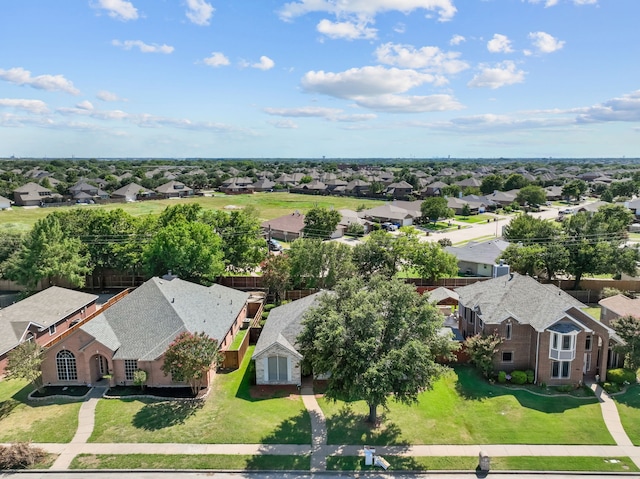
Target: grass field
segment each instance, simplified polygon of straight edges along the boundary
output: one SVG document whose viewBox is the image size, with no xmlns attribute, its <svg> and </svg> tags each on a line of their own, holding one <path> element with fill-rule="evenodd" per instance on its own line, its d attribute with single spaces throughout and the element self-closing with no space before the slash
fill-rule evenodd
<svg viewBox="0 0 640 479">
<path fill-rule="evenodd" d="M 514 471 L 519 470 L 542 471 L 582 471 L 619 472 L 636 472 L 640 470 L 629 457 L 620 457 L 610 458 L 586 456 L 572 457 L 513 456 L 506 457 L 491 457 L 491 471 Z M 478 458 L 474 457 L 444 456 L 422 457 L 388 456 L 383 456 L 390 464 L 390 470 L 397 471 L 475 470 L 478 464 Z M 337 471 L 379 471 L 379 468 L 364 465 L 364 458 L 352 456 L 329 456 L 327 460 L 327 469 Z"/>
<path fill-rule="evenodd" d="M 26 382 L 15 380 L 2 380 L 0 384 L 0 443 L 7 442 L 38 442 L 49 443 L 53 442 L 66 443 L 70 442 L 76 431 L 78 420 L 78 413 L 81 403 L 77 402 L 63 401 L 56 399 L 41 401 L 27 401 L 27 395 L 32 389 Z"/>
<path fill-rule="evenodd" d="M 170 455 L 148 454 L 112 455 L 101 455 L 81 454 L 73 459 L 70 469 L 170 469 L 214 469 L 237 470 L 310 470 L 310 458 L 307 454 L 302 456 L 248 455 Z"/>
<path fill-rule="evenodd" d="M 292 213 L 297 210 L 303 213 L 316 206 L 338 209 L 350 209 L 355 210 L 363 206 L 368 209 L 384 204 L 384 201 L 346 197 L 305 195 L 281 192 L 276 193 L 257 193 L 249 195 L 225 195 L 218 193 L 212 197 L 196 197 L 181 199 L 153 200 L 130 203 L 116 203 L 101 205 L 89 205 L 52 208 L 34 208 L 14 207 L 10 210 L 0 211 L 0 227 L 21 231 L 27 231 L 39 219 L 54 211 L 66 211 L 71 208 L 89 208 L 111 210 L 120 208 L 134 216 L 142 216 L 150 214 L 159 214 L 168 206 L 187 203 L 200 203 L 204 209 L 225 209 L 250 206 L 255 207 L 261 220 L 264 221 Z"/>
<path fill-rule="evenodd" d="M 640 383 L 629 387 L 625 393 L 613 396 L 616 403 L 623 427 L 634 445 L 640 446 Z"/>
<path fill-rule="evenodd" d="M 472 215 L 466 217 L 461 215 L 457 215 L 453 218 L 458 221 L 470 224 L 485 223 L 489 220 L 492 221 L 494 217 L 490 215 L 482 214 Z"/>
<path fill-rule="evenodd" d="M 299 396 L 282 395 L 282 397 L 255 399 L 250 395 L 250 372 L 247 368 L 254 348 L 250 347 L 239 370 L 217 374 L 209 396 L 200 408 L 192 404 L 174 401 L 156 401 L 138 398 L 100 400 L 97 406 L 94 432 L 89 441 L 94 442 L 160 443 L 165 442 L 194 443 L 223 443 L 306 444 L 311 442 L 311 429 L 309 416 Z"/>
<path fill-rule="evenodd" d="M 391 402 L 388 411 L 382 411 L 382 422 L 380 427 L 372 428 L 364 420 L 368 411 L 366 404 L 362 401 L 349 404 L 342 402 L 332 402 L 321 398 L 319 402 L 327 418 L 329 444 L 360 444 L 381 445 L 404 444 L 494 444 L 498 443 L 523 444 L 615 444 L 603 422 L 599 404 L 595 398 L 581 399 L 562 397 L 541 397 L 525 391 L 510 390 L 486 383 L 472 368 L 461 366 L 436 383 L 433 390 L 421 394 L 417 405 L 407 405 Z"/>
</svg>

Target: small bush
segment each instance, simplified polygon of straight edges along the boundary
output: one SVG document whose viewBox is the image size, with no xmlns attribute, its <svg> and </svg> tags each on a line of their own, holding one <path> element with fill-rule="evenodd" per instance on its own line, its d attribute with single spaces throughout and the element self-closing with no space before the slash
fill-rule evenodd
<svg viewBox="0 0 640 479">
<path fill-rule="evenodd" d="M 527 375 L 524 371 L 516 370 L 511 373 L 511 377 L 512 377 L 511 381 L 515 384 L 521 385 L 526 383 L 527 381 Z"/>
<path fill-rule="evenodd" d="M 572 385 L 568 384 L 564 385 L 561 385 L 556 387 L 556 390 L 559 392 L 563 393 L 567 393 L 571 392 L 574 388 Z"/>
<path fill-rule="evenodd" d="M 620 391 L 620 387 L 618 384 L 609 382 L 605 382 L 602 386 L 605 391 L 610 394 L 619 392 Z"/>
<path fill-rule="evenodd" d="M 264 312 L 268 312 L 275 307 L 275 304 L 271 303 L 267 303 L 266 305 L 265 303 L 263 310 Z"/>
<path fill-rule="evenodd" d="M 532 370 L 526 370 L 525 373 L 527 377 L 527 383 L 529 384 L 533 384 L 535 379 L 535 372 Z"/>
<path fill-rule="evenodd" d="M 261 315 L 261 319 L 264 320 L 266 320 L 269 314 L 269 311 L 263 311 Z"/>
<path fill-rule="evenodd" d="M 607 371 L 607 378 L 609 382 L 618 384 L 619 385 L 625 383 L 636 383 L 636 374 L 633 370 L 627 369 L 619 368 L 617 369 L 611 369 Z"/>
<path fill-rule="evenodd" d="M 498 382 L 501 383 L 506 383 L 506 372 L 504 371 L 499 371 L 498 374 Z"/>
<path fill-rule="evenodd" d="M 43 461 L 47 456 L 46 452 L 42 449 L 33 447 L 28 443 L 14 443 L 7 447 L 3 446 L 0 446 L 0 470 L 13 469 L 24 469 L 39 463 Z"/>
</svg>

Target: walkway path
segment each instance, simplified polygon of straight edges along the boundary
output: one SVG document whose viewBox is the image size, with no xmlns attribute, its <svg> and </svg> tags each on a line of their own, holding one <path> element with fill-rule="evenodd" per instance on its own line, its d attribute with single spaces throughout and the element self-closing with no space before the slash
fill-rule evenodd
<svg viewBox="0 0 640 479">
<path fill-rule="evenodd" d="M 191 454 L 296 455 L 311 455 L 311 472 L 326 471 L 326 458 L 331 455 L 354 456 L 364 456 L 363 446 L 328 445 L 325 417 L 316 399 L 312 384 L 304 382 L 301 390 L 303 402 L 311 417 L 312 435 L 311 445 L 225 444 L 135 443 L 86 443 L 93 431 L 96 404 L 105 391 L 103 387 L 94 388 L 80 408 L 77 433 L 69 444 L 41 443 L 34 445 L 59 456 L 52 466 L 52 470 L 67 470 L 76 454 L 166 454 L 187 455 Z M 592 388 L 600 402 L 605 423 L 617 445 L 518 445 L 509 444 L 376 446 L 377 455 L 417 456 L 468 456 L 477 457 L 481 449 L 491 457 L 510 456 L 554 456 L 559 457 L 582 456 L 605 457 L 628 456 L 640 468 L 640 447 L 634 446 L 622 427 L 615 403 L 597 384 L 591 384 Z"/>
</svg>

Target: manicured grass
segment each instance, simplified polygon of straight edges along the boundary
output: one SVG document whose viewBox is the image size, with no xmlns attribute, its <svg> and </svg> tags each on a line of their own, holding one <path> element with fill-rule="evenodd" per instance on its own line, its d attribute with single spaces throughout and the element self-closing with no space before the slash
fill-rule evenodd
<svg viewBox="0 0 640 479">
<path fill-rule="evenodd" d="M 310 470 L 310 456 L 306 455 L 301 456 L 251 455 L 178 455 L 144 454 L 114 455 L 102 455 L 82 454 L 75 457 L 71 464 L 70 469 L 212 469 L 239 470 Z"/>
<path fill-rule="evenodd" d="M 39 219 L 56 210 L 67 211 L 71 208 L 86 208 L 103 209 L 108 211 L 120 208 L 134 216 L 142 216 L 150 214 L 159 214 L 168 206 L 189 203 L 198 203 L 205 209 L 228 209 L 234 206 L 241 207 L 254 206 L 258 212 L 260 219 L 264 221 L 288 214 L 298 210 L 303 213 L 316 206 L 338 209 L 349 209 L 356 210 L 359 206 L 364 205 L 369 209 L 385 203 L 384 201 L 348 197 L 307 195 L 277 192 L 279 193 L 258 193 L 247 195 L 225 195 L 218 193 L 213 197 L 195 197 L 180 199 L 164 199 L 144 201 L 129 203 L 116 203 L 101 205 L 74 206 L 54 208 L 34 208 L 14 207 L 10 210 L 0 211 L 0 224 L 3 229 L 8 228 L 20 231 L 27 231 Z"/>
<path fill-rule="evenodd" d="M 364 421 L 368 410 L 366 404 L 362 401 L 351 403 L 329 401 L 321 398 L 319 402 L 327 418 L 329 444 L 365 444 L 376 445 L 411 444 L 615 444 L 603 422 L 599 404 L 595 398 L 584 399 L 535 395 L 529 392 L 514 390 L 486 383 L 472 368 L 457 365 L 454 372 L 447 375 L 436 383 L 433 390 L 422 393 L 417 404 L 409 405 L 390 402 L 388 411 L 379 411 L 382 421 L 380 427 L 374 428 Z"/>
<path fill-rule="evenodd" d="M 483 214 L 479 214 L 477 215 L 471 215 L 466 217 L 461 215 L 457 215 L 453 218 L 457 221 L 473 224 L 480 223 L 486 223 L 488 219 L 492 222 L 494 217 L 489 215 Z"/>
<path fill-rule="evenodd" d="M 586 471 L 613 472 L 635 472 L 640 471 L 629 457 L 604 458 L 587 456 L 565 457 L 521 456 L 507 456 L 505 457 L 491 457 L 490 469 L 496 471 L 500 470 L 505 471 L 527 470 L 534 471 Z M 384 457 L 390 464 L 389 470 L 398 471 L 475 470 L 478 465 L 478 457 L 444 456 L 422 457 L 389 456 L 385 455 Z M 329 456 L 327 460 L 327 469 L 335 471 L 381 471 L 378 467 L 364 466 L 364 457 L 346 456 Z"/>
<path fill-rule="evenodd" d="M 70 442 L 76 431 L 78 422 L 78 413 L 81 402 L 69 400 L 53 399 L 38 401 L 28 401 L 27 396 L 32 389 L 25 381 L 11 380 L 2 380 L 0 384 L 0 442 L 38 442 L 49 443 L 54 442 L 65 443 Z"/>
<path fill-rule="evenodd" d="M 232 344 L 229 349 L 232 350 L 237 350 L 240 346 L 248 330 L 249 329 L 242 329 L 244 330 L 239 330 Z"/>
<path fill-rule="evenodd" d="M 472 238 L 462 241 L 454 243 L 453 246 L 462 246 L 472 241 L 476 242 L 480 242 L 489 240 L 496 239 L 496 235 L 483 235 L 485 236 L 475 237 L 477 238 Z"/>
<path fill-rule="evenodd" d="M 192 443 L 223 443 L 308 444 L 311 440 L 310 420 L 300 397 L 287 395 L 264 399 L 253 399 L 250 394 L 250 373 L 248 367 L 253 350 L 250 346 L 239 371 L 216 375 L 209 397 L 202 404 L 129 398 L 120 400 L 103 399 L 97 404 L 95 427 L 89 442 L 138 442 L 156 443 L 169 442 Z"/>
<path fill-rule="evenodd" d="M 429 222 L 430 223 L 426 223 L 421 227 L 424 229 L 432 232 L 435 231 L 439 231 L 452 230 L 457 229 L 457 226 L 453 224 L 450 225 L 446 222 L 439 222 L 435 223 Z"/>
<path fill-rule="evenodd" d="M 594 318 L 598 320 L 600 320 L 601 316 L 601 308 L 598 306 L 594 307 L 590 307 L 581 309 L 586 313 L 590 315 Z"/>
<path fill-rule="evenodd" d="M 619 394 L 612 396 L 616 402 L 621 421 L 625 431 L 635 446 L 640 446 L 640 383 L 629 387 L 625 393 Z"/>
</svg>

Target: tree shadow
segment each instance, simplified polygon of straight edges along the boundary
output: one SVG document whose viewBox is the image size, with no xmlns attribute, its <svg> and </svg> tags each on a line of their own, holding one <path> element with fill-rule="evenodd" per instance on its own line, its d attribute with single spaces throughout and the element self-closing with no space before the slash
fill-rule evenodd
<svg viewBox="0 0 640 479">
<path fill-rule="evenodd" d="M 635 385 L 629 386 L 627 390 L 623 393 L 614 395 L 615 402 L 625 405 L 630 408 L 640 409 L 640 383 Z"/>
<path fill-rule="evenodd" d="M 358 445 L 362 444 L 375 445 L 408 445 L 408 442 L 402 438 L 402 431 L 398 425 L 388 419 L 386 410 L 379 414 L 377 424 L 367 423 L 367 415 L 355 413 L 349 404 L 345 404 L 338 413 L 326 418 L 327 430 L 327 439 L 329 444 L 335 444 Z"/>
<path fill-rule="evenodd" d="M 184 424 L 187 419 L 192 416 L 203 406 L 204 402 L 197 400 L 192 401 L 172 401 L 148 403 L 136 413 L 132 421 L 134 427 L 145 430 L 154 431 L 174 426 Z"/>
<path fill-rule="evenodd" d="M 7 399 L 7 400 L 0 402 L 0 420 L 1 420 L 10 415 L 13 410 L 21 403 L 13 399 Z"/>
<path fill-rule="evenodd" d="M 273 385 L 259 386 L 255 384 L 255 364 L 251 360 L 249 364 L 244 370 L 243 375 L 235 395 L 237 399 L 242 399 L 251 402 L 255 402 L 267 399 L 279 398 L 290 397 L 288 396 L 299 394 L 299 389 L 294 385 Z"/>
<path fill-rule="evenodd" d="M 284 420 L 272 431 L 261 439 L 260 443 L 265 445 L 280 444 L 311 444 L 311 421 L 307 410 L 302 410 L 296 415 L 288 418 Z M 266 445 L 265 449 L 270 449 Z"/>
</svg>

